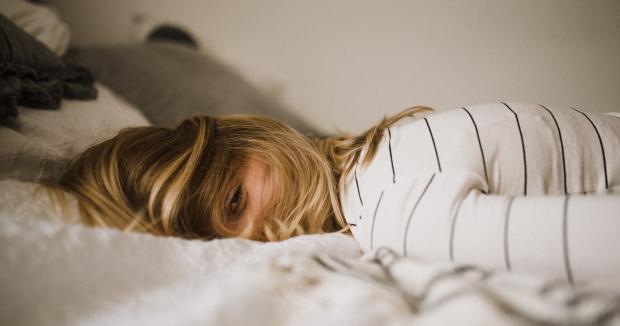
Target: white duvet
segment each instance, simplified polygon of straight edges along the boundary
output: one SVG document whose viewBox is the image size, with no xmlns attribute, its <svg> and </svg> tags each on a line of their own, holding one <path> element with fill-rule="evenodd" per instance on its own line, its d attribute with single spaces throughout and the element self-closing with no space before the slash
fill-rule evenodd
<svg viewBox="0 0 620 326">
<path fill-rule="evenodd" d="M 463 325 L 538 324 L 579 324 L 589 322 L 612 324 L 620 322 L 620 295 L 615 286 L 576 285 L 572 288 L 562 281 L 522 278 L 515 275 L 495 274 L 469 267 L 430 265 L 415 259 L 404 259 L 384 249 L 363 258 L 353 237 L 337 234 L 304 236 L 282 242 L 265 244 L 244 240 L 192 241 L 84 227 L 55 220 L 53 211 L 44 199 L 25 200 L 33 185 L 12 181 L 0 181 L 0 325 L 343 325 L 395 325 L 415 323 L 425 325 L 458 324 Z"/>
</svg>

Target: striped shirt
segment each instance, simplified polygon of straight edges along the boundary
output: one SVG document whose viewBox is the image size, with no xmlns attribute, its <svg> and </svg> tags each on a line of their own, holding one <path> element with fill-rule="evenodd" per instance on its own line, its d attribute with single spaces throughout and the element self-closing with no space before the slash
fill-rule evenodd
<svg viewBox="0 0 620 326">
<path fill-rule="evenodd" d="M 408 120 L 387 130 L 384 134 L 376 155 L 367 167 L 357 164 L 349 175 L 341 199 L 344 215 L 363 251 L 371 251 L 380 247 L 389 247 L 405 255 L 433 261 L 448 261 L 481 265 L 486 267 L 561 277 L 570 281 L 597 278 L 620 278 L 620 154 L 620 116 L 588 113 L 577 109 L 518 103 L 492 103 L 439 112 L 424 118 Z"/>
</svg>

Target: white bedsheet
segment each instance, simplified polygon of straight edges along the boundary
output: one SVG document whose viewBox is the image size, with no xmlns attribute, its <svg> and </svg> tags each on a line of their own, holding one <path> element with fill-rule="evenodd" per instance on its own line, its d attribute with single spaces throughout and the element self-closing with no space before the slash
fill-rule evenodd
<svg viewBox="0 0 620 326">
<path fill-rule="evenodd" d="M 0 181 L 0 325 L 359 325 L 395 325 L 415 323 L 426 325 L 458 324 L 463 325 L 518 325 L 542 322 L 553 325 L 601 320 L 607 324 L 620 323 L 620 292 L 613 286 L 576 285 L 573 289 L 565 283 L 493 273 L 463 267 L 431 265 L 415 259 L 402 259 L 386 250 L 360 259 L 361 251 L 352 237 L 336 234 L 304 236 L 277 243 L 260 243 L 244 240 L 192 241 L 92 228 L 54 221 L 42 203 L 14 200 L 17 195 L 31 188 L 28 184 Z"/>
</svg>

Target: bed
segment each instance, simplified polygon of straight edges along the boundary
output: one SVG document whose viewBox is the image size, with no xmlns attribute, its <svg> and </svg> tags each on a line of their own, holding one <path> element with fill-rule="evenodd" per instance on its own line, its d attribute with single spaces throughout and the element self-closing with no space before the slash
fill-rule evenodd
<svg viewBox="0 0 620 326">
<path fill-rule="evenodd" d="M 388 250 L 381 249 L 364 256 L 352 237 L 340 234 L 310 235 L 274 243 L 261 243 L 238 239 L 206 241 L 165 238 L 106 229 L 96 229 L 65 222 L 44 196 L 31 197 L 36 184 L 12 180 L 0 181 L 2 209 L 0 213 L 0 289 L 0 323 L 8 325 L 193 325 L 197 324 L 214 325 L 395 325 L 415 323 L 426 325 L 460 324 L 465 325 L 612 325 L 618 323 L 618 307 L 620 303 L 616 284 L 578 284 L 572 287 L 564 281 L 497 273 L 472 266 L 457 266 L 433 264 L 416 259 L 405 259 Z"/>
<path fill-rule="evenodd" d="M 365 254 L 351 236 L 339 233 L 303 236 L 280 242 L 262 243 L 239 239 L 205 241 L 158 237 L 109 229 L 87 227 L 77 223 L 76 209 L 58 207 L 40 183 L 53 183 L 69 159 L 91 144 L 110 137 L 123 128 L 150 124 L 167 125 L 188 114 L 206 113 L 213 114 L 236 113 L 243 108 L 253 108 L 250 113 L 270 115 L 283 120 L 307 133 L 313 132 L 304 122 L 247 84 L 234 72 L 218 61 L 179 44 L 154 43 L 72 50 L 64 59 L 90 68 L 96 78 L 92 85 L 98 96 L 89 101 L 63 99 L 57 110 L 43 110 L 17 106 L 17 114 L 0 124 L 0 316 L 0 324 L 7 325 L 373 325 L 419 324 L 424 325 L 620 325 L 620 285 L 615 282 L 592 282 L 570 285 L 564 280 L 532 275 L 509 274 L 468 265 L 438 264 L 414 257 L 406 259 L 384 247 Z M 180 73 L 184 69 L 197 72 L 196 76 Z"/>
</svg>

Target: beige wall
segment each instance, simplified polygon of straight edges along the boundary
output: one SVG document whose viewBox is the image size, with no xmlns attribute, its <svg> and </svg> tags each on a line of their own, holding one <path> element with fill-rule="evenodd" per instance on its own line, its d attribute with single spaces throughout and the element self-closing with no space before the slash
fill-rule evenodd
<svg viewBox="0 0 620 326">
<path fill-rule="evenodd" d="M 238 68 L 256 84 L 279 96 L 281 100 L 320 129 L 329 132 L 334 130 L 359 131 L 385 115 L 419 103 L 443 109 L 476 103 L 503 100 L 528 101 L 571 106 L 593 111 L 620 111 L 620 1 L 614 0 L 462 0 L 358 1 L 304 0 L 226 1 L 204 0 L 169 1 L 165 0 L 115 0 L 99 1 L 57 0 L 51 2 L 60 8 L 64 18 L 73 25 L 75 44 L 99 44 L 131 40 L 132 15 L 144 15 L 150 18 L 182 22 L 194 31 L 206 49 Z"/>
</svg>

